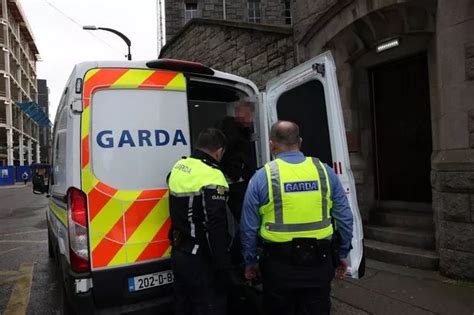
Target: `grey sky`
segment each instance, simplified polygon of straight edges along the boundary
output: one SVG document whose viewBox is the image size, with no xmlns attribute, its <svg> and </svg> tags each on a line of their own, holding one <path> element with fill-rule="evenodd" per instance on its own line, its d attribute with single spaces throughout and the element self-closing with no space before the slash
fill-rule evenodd
<svg viewBox="0 0 474 315">
<path fill-rule="evenodd" d="M 33 31 L 40 54 L 43 61 L 37 63 L 38 78 L 47 79 L 50 90 L 50 119 L 53 121 L 61 94 L 74 64 L 84 61 L 93 60 L 125 60 L 124 56 L 127 52 L 125 43 L 116 35 L 102 31 L 96 31 L 90 32 L 82 30 L 80 25 L 94 25 L 114 28 L 121 31 L 132 40 L 132 55 L 134 60 L 145 60 L 157 58 L 157 23 L 156 0 L 22 0 L 21 3 Z M 58 9 L 74 20 L 77 24 L 59 12 L 54 7 Z"/>
</svg>

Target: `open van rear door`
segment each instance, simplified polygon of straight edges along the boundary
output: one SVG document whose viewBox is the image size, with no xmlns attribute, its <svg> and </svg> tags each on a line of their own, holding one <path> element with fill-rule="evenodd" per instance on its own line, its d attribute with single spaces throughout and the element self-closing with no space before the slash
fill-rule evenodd
<svg viewBox="0 0 474 315">
<path fill-rule="evenodd" d="M 352 249 L 349 255 L 350 264 L 348 272 L 351 277 L 356 278 L 363 276 L 365 269 L 365 263 L 363 257 L 363 231 L 361 218 L 357 203 L 354 177 L 351 169 L 347 146 L 345 129 L 333 57 L 330 52 L 326 52 L 300 65 L 270 81 L 267 85 L 266 94 L 263 98 L 269 118 L 269 124 L 271 125 L 278 120 L 288 120 L 296 122 L 300 127 L 301 135 L 303 139 L 302 151 L 308 156 L 318 157 L 322 161 L 333 167 L 345 190 L 354 216 L 354 226 L 352 244 Z"/>
</svg>

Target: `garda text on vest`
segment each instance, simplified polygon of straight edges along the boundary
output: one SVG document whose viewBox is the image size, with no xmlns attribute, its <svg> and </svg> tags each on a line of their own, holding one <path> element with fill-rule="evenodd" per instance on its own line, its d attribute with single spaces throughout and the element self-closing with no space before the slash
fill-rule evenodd
<svg viewBox="0 0 474 315">
<path fill-rule="evenodd" d="M 282 185 L 284 185 L 284 191 L 287 193 L 305 192 L 312 191 L 318 191 L 318 181 L 301 181 L 297 182 L 286 182 Z"/>
</svg>

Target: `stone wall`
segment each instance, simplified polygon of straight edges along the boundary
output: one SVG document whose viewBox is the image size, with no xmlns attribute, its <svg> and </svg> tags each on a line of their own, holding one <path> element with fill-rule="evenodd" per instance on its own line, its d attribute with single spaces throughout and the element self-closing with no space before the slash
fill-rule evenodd
<svg viewBox="0 0 474 315">
<path fill-rule="evenodd" d="M 262 17 L 262 24 L 279 25 L 286 25 L 285 16 L 285 0 L 265 0 L 261 1 Z"/>
<path fill-rule="evenodd" d="M 372 129 L 370 111 L 370 99 L 367 94 L 370 89 L 367 73 L 371 66 L 402 58 L 421 51 L 428 54 L 433 142 L 432 167 L 432 188 L 437 250 L 440 256 L 440 271 L 452 277 L 474 279 L 474 102 L 474 0 L 410 0 L 300 0 L 293 3 L 294 36 L 297 54 L 295 58 L 297 63 L 305 61 L 326 50 L 331 50 L 335 59 L 352 165 L 356 179 L 359 202 L 363 217 L 367 219 L 367 210 L 375 206 L 373 166 Z M 388 37 L 408 34 L 400 48 L 383 54 L 374 54 L 374 44 Z"/>
<path fill-rule="evenodd" d="M 433 203 L 435 213 L 437 246 L 440 256 L 440 268 L 443 273 L 454 277 L 474 279 L 474 145 L 473 141 L 474 123 L 474 71 L 474 1 L 468 0 L 451 1 L 447 0 L 439 0 L 437 11 L 436 56 L 437 54 L 440 111 L 435 118 L 440 140 L 439 149 L 433 153 L 432 171 Z"/>
<path fill-rule="evenodd" d="M 332 7 L 337 4 L 338 0 L 298 0 L 293 3 L 292 11 L 293 19 L 293 23 L 295 30 L 295 42 L 301 42 L 303 38 L 308 35 L 310 29 L 322 22 L 321 21 L 321 17 Z"/>
<path fill-rule="evenodd" d="M 185 24 L 184 10 L 185 6 L 185 0 L 165 0 L 165 6 L 167 40 L 170 40 Z M 273 25 L 285 25 L 285 0 L 260 0 L 261 14 L 261 23 Z M 223 20 L 223 0 L 197 0 L 198 8 L 198 18 Z M 226 20 L 233 21 L 248 22 L 248 0 L 228 0 L 226 3 Z"/>
<path fill-rule="evenodd" d="M 443 171 L 438 169 L 432 172 L 433 196 L 433 205 L 435 213 L 437 248 L 440 256 L 440 269 L 445 275 L 461 278 L 474 279 L 474 174 L 474 170 L 469 172 L 463 171 Z"/>
<path fill-rule="evenodd" d="M 165 0 L 165 13 L 166 35 L 166 40 L 170 40 L 184 25 L 184 5 L 183 1 L 175 0 Z"/>
<path fill-rule="evenodd" d="M 466 81 L 474 81 L 474 42 L 470 42 L 465 44 L 465 71 Z M 469 144 L 470 148 L 474 148 L 474 109 L 470 109 L 468 112 L 468 118 L 469 140 Z"/>
<path fill-rule="evenodd" d="M 263 89 L 267 81 L 288 70 L 294 66 L 293 42 L 291 28 L 224 21 L 195 19 L 182 30 L 174 39 L 167 43 L 160 54 L 160 58 L 172 58 L 200 62 L 217 70 L 232 73 L 249 79 L 256 83 L 259 88 Z"/>
</svg>

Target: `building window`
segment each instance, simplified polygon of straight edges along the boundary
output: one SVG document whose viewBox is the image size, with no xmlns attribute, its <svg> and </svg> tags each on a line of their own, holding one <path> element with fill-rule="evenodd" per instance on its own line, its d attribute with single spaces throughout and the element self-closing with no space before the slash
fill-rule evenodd
<svg viewBox="0 0 474 315">
<path fill-rule="evenodd" d="M 261 6 L 260 1 L 249 1 L 248 4 L 248 21 L 251 23 L 261 23 Z"/>
<path fill-rule="evenodd" d="M 284 10 L 285 24 L 289 25 L 293 24 L 292 23 L 291 7 L 290 4 L 291 0 L 284 0 Z"/>
<path fill-rule="evenodd" d="M 197 3 L 185 3 L 185 24 L 190 20 L 194 18 L 198 17 L 198 7 Z"/>
</svg>

